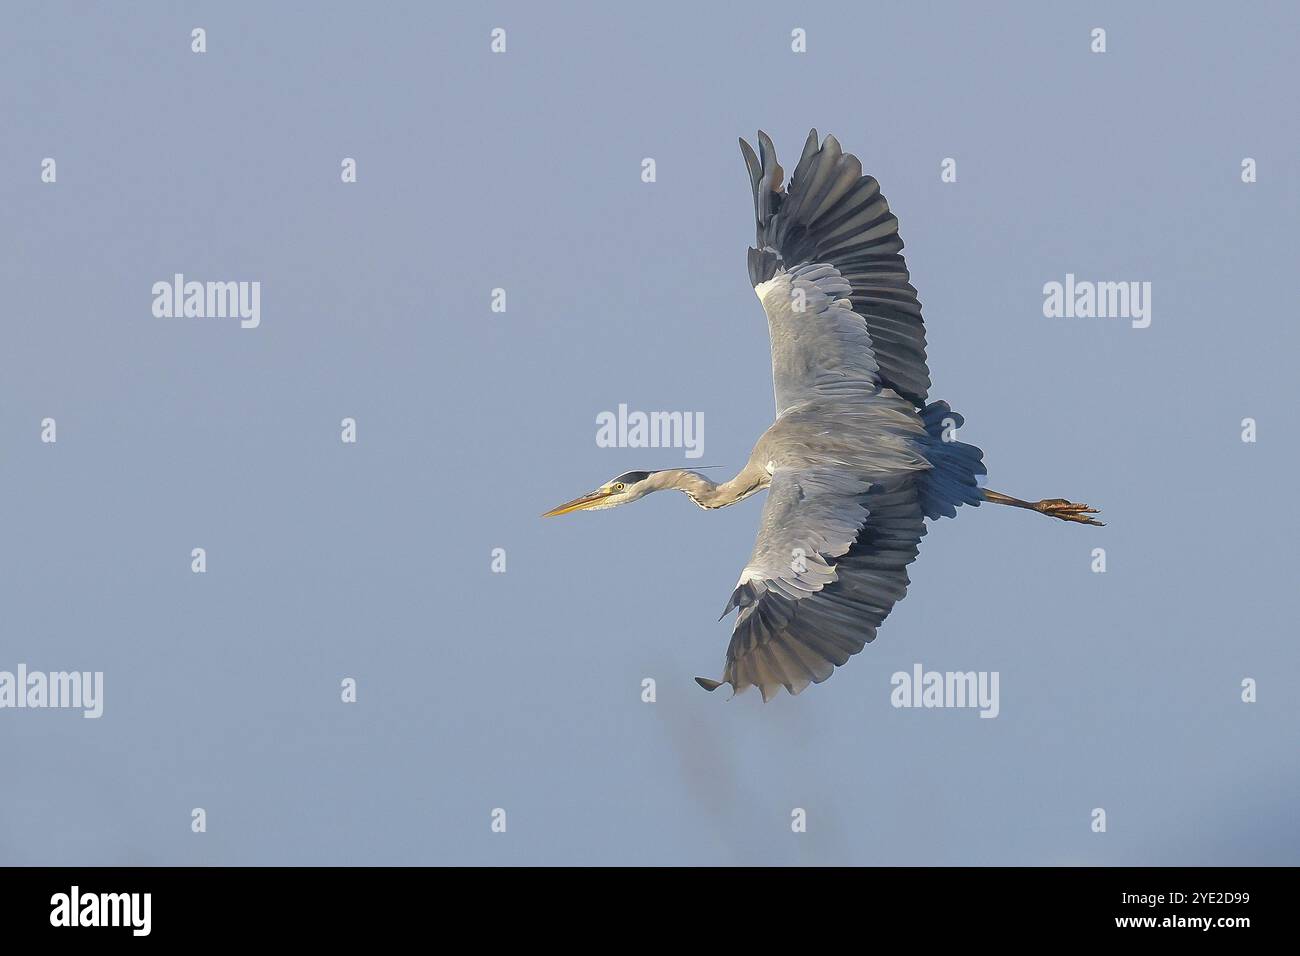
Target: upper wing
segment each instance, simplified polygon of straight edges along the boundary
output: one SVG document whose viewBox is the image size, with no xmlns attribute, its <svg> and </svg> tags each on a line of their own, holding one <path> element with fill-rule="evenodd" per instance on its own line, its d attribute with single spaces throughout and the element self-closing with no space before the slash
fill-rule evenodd
<svg viewBox="0 0 1300 956">
<path fill-rule="evenodd" d="M 766 701 L 782 686 L 794 695 L 811 683 L 820 683 L 875 637 L 877 627 L 906 592 L 909 581 L 905 567 L 915 559 L 925 529 L 915 477 L 908 475 L 870 484 L 840 471 L 822 469 L 805 471 L 777 470 L 769 490 L 755 548 L 726 609 L 740 608 L 728 650 L 722 681 L 732 685 L 736 693 L 757 685 Z M 717 684 L 701 680 L 710 689 Z"/>
<path fill-rule="evenodd" d="M 749 276 L 756 289 L 783 272 L 805 264 L 832 268 L 837 295 L 847 303 L 832 316 L 835 330 L 845 327 L 849 316 L 864 327 L 878 386 L 894 389 L 919 407 L 924 405 L 930 384 L 921 309 L 904 260 L 898 224 L 873 177 L 863 176 L 859 159 L 842 151 L 835 137 L 828 135 L 819 147 L 815 129 L 810 133 L 787 189 L 783 184 L 784 173 L 768 135 L 758 133 L 759 155 L 742 139 L 740 143 L 752 181 L 757 225 L 756 247 L 749 250 Z M 814 341 L 793 343 L 804 350 L 835 352 L 833 330 L 827 330 Z M 827 355 L 793 358 L 788 362 L 824 372 Z M 769 296 L 780 290 L 770 288 L 759 293 L 771 318 Z M 824 317 L 820 312 L 804 317 L 816 322 Z M 839 344 L 841 355 L 849 343 Z M 774 362 L 778 344 L 773 340 Z"/>
</svg>

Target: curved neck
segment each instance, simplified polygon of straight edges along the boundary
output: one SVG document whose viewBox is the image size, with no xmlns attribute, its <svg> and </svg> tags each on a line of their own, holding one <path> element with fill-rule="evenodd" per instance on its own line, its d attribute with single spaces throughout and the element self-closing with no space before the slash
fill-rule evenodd
<svg viewBox="0 0 1300 956">
<path fill-rule="evenodd" d="M 750 475 L 746 469 L 729 481 L 717 484 L 699 473 L 684 469 L 670 469 L 653 473 L 648 480 L 652 483 L 653 490 L 671 489 L 683 492 L 702 508 L 713 509 L 736 503 L 761 489 L 763 485 L 760 475 Z"/>
</svg>

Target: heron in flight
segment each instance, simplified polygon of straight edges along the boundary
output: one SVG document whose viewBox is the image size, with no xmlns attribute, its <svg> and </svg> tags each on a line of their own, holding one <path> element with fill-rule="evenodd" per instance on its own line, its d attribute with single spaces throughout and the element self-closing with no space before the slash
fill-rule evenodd
<svg viewBox="0 0 1300 956">
<path fill-rule="evenodd" d="M 736 477 L 720 483 L 687 469 L 626 472 L 543 516 L 613 508 L 668 488 L 683 492 L 705 510 L 726 507 L 761 491 L 768 491 L 754 548 L 722 615 L 738 610 L 721 680 L 695 678 L 708 691 L 728 683 L 736 694 L 757 685 L 765 702 L 783 687 L 792 695 L 823 680 L 875 638 L 877 629 L 909 586 L 907 567 L 916 557 L 927 519 L 955 516 L 957 506 L 986 502 L 1026 509 L 1064 521 L 1098 526 L 1095 508 L 1058 498 L 1029 502 L 984 488 L 978 479 L 986 473 L 980 448 L 955 439 L 965 420 L 944 401 L 928 402 L 930 384 L 921 306 L 909 278 L 897 221 L 873 177 L 830 135 L 820 142 L 812 130 L 787 185 L 770 138 L 760 130 L 758 154 L 743 138 L 740 143 L 752 186 L 757 227 L 756 245 L 748 250 L 749 278 L 768 318 L 776 417 Z"/>
</svg>

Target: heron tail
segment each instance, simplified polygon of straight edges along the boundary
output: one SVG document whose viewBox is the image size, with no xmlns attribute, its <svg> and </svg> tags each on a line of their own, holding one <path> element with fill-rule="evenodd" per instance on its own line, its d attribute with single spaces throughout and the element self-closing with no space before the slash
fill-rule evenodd
<svg viewBox="0 0 1300 956">
<path fill-rule="evenodd" d="M 958 431 L 964 424 L 964 417 L 951 409 L 947 402 L 939 401 L 928 405 L 920 411 L 926 430 L 924 455 L 933 467 L 920 476 L 920 504 L 926 517 L 936 519 L 941 516 L 954 517 L 958 506 L 965 504 L 978 505 L 982 499 L 977 479 L 986 474 L 981 448 L 957 440 Z"/>
</svg>

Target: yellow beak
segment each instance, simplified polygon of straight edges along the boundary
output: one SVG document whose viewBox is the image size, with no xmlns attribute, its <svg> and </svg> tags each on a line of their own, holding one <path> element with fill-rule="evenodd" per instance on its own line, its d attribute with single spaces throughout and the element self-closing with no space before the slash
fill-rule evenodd
<svg viewBox="0 0 1300 956">
<path fill-rule="evenodd" d="M 580 497 L 565 503 L 545 513 L 541 517 L 553 517 L 589 508 L 599 503 L 610 495 L 605 492 L 598 491 Z"/>
</svg>

